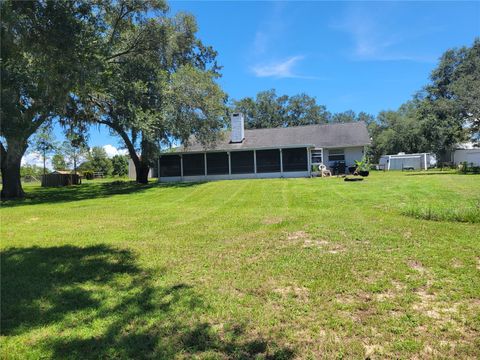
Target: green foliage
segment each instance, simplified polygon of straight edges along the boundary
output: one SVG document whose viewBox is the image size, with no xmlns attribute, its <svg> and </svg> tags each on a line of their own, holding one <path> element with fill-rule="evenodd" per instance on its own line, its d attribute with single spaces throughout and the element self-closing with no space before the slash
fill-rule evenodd
<svg viewBox="0 0 480 360">
<path fill-rule="evenodd" d="M 127 4 L 123 2 L 111 2 L 106 10 L 105 25 L 105 36 L 98 39 L 100 46 L 104 51 L 98 75 L 94 80 L 95 90 L 83 96 L 72 98 L 71 109 L 74 116 L 107 126 L 122 139 L 136 167 L 138 181 L 146 183 L 149 166 L 152 166 L 158 153 L 159 144 L 167 144 L 174 140 L 185 142 L 194 134 L 201 142 L 209 143 L 223 126 L 224 104 L 226 96 L 216 82 L 219 68 L 215 62 L 216 52 L 210 47 L 206 46 L 196 37 L 197 27 L 194 17 L 183 12 L 169 18 L 166 13 L 167 7 L 164 1 L 134 1 Z"/>
<path fill-rule="evenodd" d="M 80 133 L 80 135 L 70 131 L 67 135 L 67 140 L 63 142 L 61 148 L 61 152 L 64 157 L 68 159 L 68 165 L 75 171 L 79 167 L 80 163 L 86 159 L 89 153 L 87 144 L 85 139 Z"/>
<path fill-rule="evenodd" d="M 458 169 L 459 173 L 466 174 L 471 173 L 476 174 L 480 173 L 480 166 L 476 166 L 472 163 L 469 164 L 465 161 L 458 165 Z"/>
<path fill-rule="evenodd" d="M 463 134 L 460 128 L 466 124 L 469 124 L 470 135 L 476 140 L 480 140 L 480 38 L 476 38 L 472 46 L 448 50 L 443 54 L 437 67 L 432 71 L 430 84 L 425 87 L 425 97 L 423 115 L 429 116 L 429 122 L 435 124 L 439 123 L 451 126 L 455 132 L 451 136 L 452 140 L 444 134 L 439 134 L 435 131 L 431 136 L 435 139 L 435 137 L 444 138 L 448 146 L 459 137 L 462 141 Z"/>
<path fill-rule="evenodd" d="M 39 166 L 26 164 L 21 167 L 20 172 L 22 178 L 27 177 L 36 177 L 40 179 L 41 175 L 43 175 L 43 168 Z"/>
<path fill-rule="evenodd" d="M 353 110 L 349 110 L 340 113 L 336 113 L 332 115 L 329 121 L 332 123 L 345 123 L 362 121 L 366 123 L 368 125 L 374 122 L 375 120 L 374 116 L 371 115 L 364 112 L 355 113 Z"/>
<path fill-rule="evenodd" d="M 128 157 L 124 155 L 116 155 L 111 158 L 112 165 L 112 175 L 121 176 L 119 177 L 126 176 L 128 173 Z"/>
<path fill-rule="evenodd" d="M 86 170 L 82 172 L 84 178 L 88 180 L 92 180 L 94 179 L 94 175 L 93 171 L 89 170 Z"/>
<path fill-rule="evenodd" d="M 99 172 L 106 176 L 111 175 L 113 169 L 112 162 L 109 158 L 105 150 L 101 147 L 93 147 L 87 155 L 87 160 L 81 165 L 79 169 L 83 171 L 88 170 L 95 172 Z"/>
<path fill-rule="evenodd" d="M 426 207 L 413 206 L 406 208 L 403 212 L 403 214 L 414 218 L 435 221 L 446 221 L 461 222 L 480 223 L 480 202 L 469 206 L 449 207 L 441 206 L 434 207 L 430 206 Z"/>
<path fill-rule="evenodd" d="M 356 160 L 355 159 L 356 171 L 369 171 L 370 169 L 370 164 L 368 159 L 365 155 L 360 161 Z"/>
<path fill-rule="evenodd" d="M 68 167 L 64 157 L 61 153 L 56 153 L 52 158 L 52 165 L 54 170 L 66 170 Z"/>
<path fill-rule="evenodd" d="M 38 128 L 64 111 L 69 92 L 82 88 L 89 73 L 97 71 L 96 61 L 99 44 L 92 40 L 100 35 L 98 30 L 101 25 L 97 2 L 79 0 L 75 1 L 18 1 L 6 0 L 0 2 L 1 24 L 1 45 L 2 63 L 0 76 L 2 80 L 0 115 L 3 121 L 0 130 L 1 141 L 0 146 L 3 180 L 2 197 L 20 197 L 24 194 L 19 179 L 20 175 L 19 171 L 21 159 L 27 148 L 29 138 Z"/>
<path fill-rule="evenodd" d="M 48 124 L 44 124 L 39 128 L 34 137 L 32 142 L 32 146 L 33 150 L 40 154 L 42 157 L 43 161 L 44 173 L 46 170 L 46 163 L 47 157 L 51 154 L 57 149 L 57 145 L 52 129 Z"/>
<path fill-rule="evenodd" d="M 328 122 L 330 115 L 327 111 L 325 106 L 316 104 L 316 99 L 303 93 L 289 97 L 288 95 L 277 96 L 276 91 L 272 88 L 271 90 L 259 92 L 255 99 L 248 97 L 233 102 L 232 109 L 233 112 L 242 112 L 245 117 L 245 124 L 246 128 L 264 128 L 294 126 L 317 124 L 324 124 Z"/>
<path fill-rule="evenodd" d="M 396 111 L 383 111 L 379 113 L 375 122 L 371 122 L 368 126 L 369 132 L 372 138 L 372 143 L 369 149 L 369 155 L 374 162 L 378 162 L 381 155 L 388 154 L 396 154 L 400 152 L 411 153 L 428 152 L 430 149 L 429 145 L 424 136 L 422 123 L 419 117 L 418 104 L 415 100 L 404 104 Z"/>
</svg>

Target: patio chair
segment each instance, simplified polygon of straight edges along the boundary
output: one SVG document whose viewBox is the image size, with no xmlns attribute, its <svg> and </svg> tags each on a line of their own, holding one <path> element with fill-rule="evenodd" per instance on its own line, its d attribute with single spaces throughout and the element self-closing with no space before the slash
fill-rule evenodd
<svg viewBox="0 0 480 360">
<path fill-rule="evenodd" d="M 319 170 L 322 178 L 323 177 L 331 176 L 331 173 L 324 164 L 320 164 L 322 165 L 319 165 Z"/>
</svg>

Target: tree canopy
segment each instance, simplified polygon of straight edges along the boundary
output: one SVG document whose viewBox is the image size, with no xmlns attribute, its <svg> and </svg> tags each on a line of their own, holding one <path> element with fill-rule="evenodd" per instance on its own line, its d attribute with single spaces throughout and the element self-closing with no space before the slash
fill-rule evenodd
<svg viewBox="0 0 480 360">
<path fill-rule="evenodd" d="M 258 128 L 281 127 L 305 125 L 318 124 L 324 124 L 328 122 L 330 118 L 330 114 L 323 105 L 318 105 L 315 98 L 303 93 L 292 96 L 285 95 L 277 96 L 275 89 L 259 92 L 255 99 L 248 97 L 238 100 L 232 101 L 232 112 L 242 112 L 245 117 L 245 127 L 251 129 Z"/>
<path fill-rule="evenodd" d="M 111 175 L 113 169 L 112 162 L 108 157 L 107 153 L 103 148 L 98 146 L 94 146 L 89 151 L 86 156 L 86 161 L 81 164 L 80 169 L 83 171 L 90 171 L 102 173 L 105 176 Z"/>
<path fill-rule="evenodd" d="M 108 126 L 111 131 L 122 139 L 137 170 L 137 181 L 146 183 L 149 169 L 153 164 L 160 146 L 175 140 L 186 142 L 190 136 L 195 135 L 197 139 L 205 143 L 211 142 L 223 126 L 224 104 L 226 96 L 216 83 L 219 68 L 215 62 L 216 52 L 210 47 L 204 46 L 196 36 L 197 26 L 194 18 L 190 15 L 181 13 L 170 19 L 166 14 L 166 4 L 162 1 L 139 1 L 127 3 L 123 2 L 111 3 L 107 10 L 110 21 L 104 39 L 102 67 L 95 81 L 95 90 L 82 97 L 72 99 L 72 112 L 92 122 Z"/>
<path fill-rule="evenodd" d="M 20 181 L 20 169 L 21 159 L 27 149 L 29 137 L 44 123 L 63 112 L 68 96 L 73 90 L 81 88 L 90 72 L 96 70 L 97 30 L 101 25 L 100 18 L 94 10 L 97 3 L 86 1 L 17 1 L 8 0 L 0 2 L 0 10 L 2 15 L 1 28 L 1 107 L 0 146 L 2 181 L 2 198 L 24 196 Z"/>
<path fill-rule="evenodd" d="M 112 175 L 121 176 L 119 177 L 126 176 L 128 173 L 128 160 L 127 156 L 123 155 L 116 155 L 111 158 L 112 165 Z"/>
<path fill-rule="evenodd" d="M 196 36 L 197 26 L 193 16 L 181 13 L 173 17 L 167 17 L 167 5 L 163 0 L 76 1 L 40 1 L 18 2 L 9 0 L 1 2 L 2 21 L 1 26 L 1 63 L 2 91 L 0 143 L 3 185 L 2 197 L 23 197 L 20 179 L 20 161 L 27 147 L 29 137 L 46 121 L 58 117 L 63 125 L 73 126 L 85 132 L 89 123 L 105 124 L 123 140 L 137 168 L 138 181 L 145 182 L 149 166 L 158 150 L 158 145 L 176 140 L 185 141 L 192 135 L 208 143 L 222 127 L 226 96 L 215 82 L 220 69 L 215 60 L 216 52 L 210 47 L 204 45 Z M 189 94 L 187 105 L 183 100 Z"/>
</svg>

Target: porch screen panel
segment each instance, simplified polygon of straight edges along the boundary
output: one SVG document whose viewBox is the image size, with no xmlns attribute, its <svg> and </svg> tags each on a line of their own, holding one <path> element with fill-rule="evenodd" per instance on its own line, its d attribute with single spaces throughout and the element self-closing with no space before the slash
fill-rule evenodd
<svg viewBox="0 0 480 360">
<path fill-rule="evenodd" d="M 271 150 L 256 150 L 256 158 L 257 172 L 259 173 L 280 172 L 280 153 L 278 149 Z"/>
<path fill-rule="evenodd" d="M 225 152 L 221 152 L 217 153 L 207 153 L 207 175 L 222 175 L 229 174 L 229 169 L 228 154 Z"/>
<path fill-rule="evenodd" d="M 236 151 L 230 153 L 231 159 L 231 170 L 232 174 L 245 174 L 254 173 L 254 155 L 253 151 Z"/>
<path fill-rule="evenodd" d="M 160 177 L 172 177 L 181 176 L 181 169 L 180 156 L 178 155 L 164 155 L 160 157 Z"/>
<path fill-rule="evenodd" d="M 205 163 L 204 154 L 184 154 L 183 157 L 183 172 L 184 176 L 205 175 Z"/>
<path fill-rule="evenodd" d="M 285 172 L 304 171 L 308 171 L 308 167 L 307 148 L 293 148 L 291 149 L 283 149 L 282 152 L 283 171 Z"/>
</svg>

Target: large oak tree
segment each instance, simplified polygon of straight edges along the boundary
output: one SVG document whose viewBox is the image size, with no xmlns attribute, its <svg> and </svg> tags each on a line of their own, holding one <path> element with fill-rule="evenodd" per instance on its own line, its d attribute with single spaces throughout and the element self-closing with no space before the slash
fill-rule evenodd
<svg viewBox="0 0 480 360">
<path fill-rule="evenodd" d="M 210 47 L 204 46 L 196 36 L 197 29 L 195 19 L 189 14 L 179 14 L 174 17 L 167 17 L 165 1 L 121 1 L 112 3 L 105 9 L 108 20 L 102 40 L 102 68 L 92 83 L 92 90 L 80 96 L 72 96 L 67 120 L 77 119 L 107 126 L 113 133 L 121 138 L 136 168 L 136 180 L 140 183 L 148 182 L 149 167 L 153 166 L 161 146 L 177 142 L 185 143 L 193 135 L 206 145 L 214 140 L 223 124 L 225 94 L 215 82 L 219 68 L 215 62 L 216 52 Z"/>
<path fill-rule="evenodd" d="M 1 156 L 3 184 L 2 197 L 23 197 L 20 179 L 20 161 L 27 147 L 29 137 L 46 121 L 57 117 L 65 127 L 85 130 L 92 123 L 106 125 L 123 140 L 137 169 L 137 181 L 146 183 L 148 171 L 162 143 L 185 142 L 192 134 L 206 144 L 212 141 L 222 126 L 223 104 L 226 96 L 215 82 L 219 69 L 215 61 L 216 52 L 211 48 L 203 45 L 196 35 L 196 24 L 192 16 L 180 14 L 172 18 L 167 16 L 167 4 L 161 0 L 144 0 L 96 1 L 79 0 L 64 2 L 56 1 L 2 2 L 2 97 Z"/>
<path fill-rule="evenodd" d="M 2 187 L 1 198 L 23 197 L 23 192 L 20 180 L 20 171 L 21 159 L 27 149 L 29 137 L 44 123 L 62 112 L 70 92 L 81 85 L 88 73 L 95 66 L 96 30 L 100 26 L 96 22 L 97 18 L 93 14 L 93 3 L 84 1 L 5 1 L 0 4 L 1 18 L 1 109 L 0 144 Z"/>
</svg>

